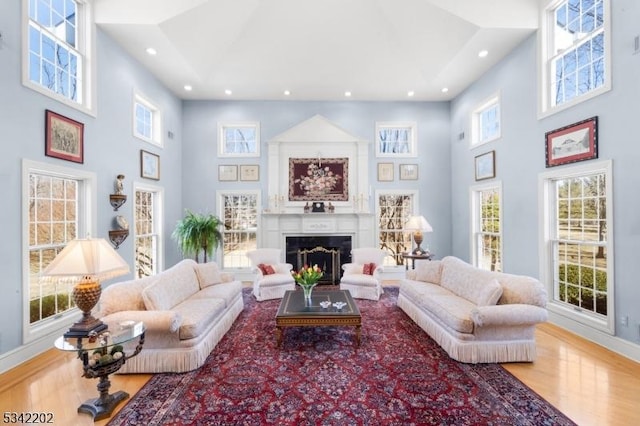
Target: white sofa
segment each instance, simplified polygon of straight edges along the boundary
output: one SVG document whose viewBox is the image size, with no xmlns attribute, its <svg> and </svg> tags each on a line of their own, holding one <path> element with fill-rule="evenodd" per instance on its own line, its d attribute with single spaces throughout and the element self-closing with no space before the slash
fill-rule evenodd
<svg viewBox="0 0 640 426">
<path fill-rule="evenodd" d="M 340 282 L 340 289 L 350 291 L 353 298 L 367 299 L 372 300 L 378 300 L 384 291 L 382 285 L 381 274 L 383 270 L 382 264 L 387 252 L 378 248 L 365 247 L 351 250 L 352 259 L 352 263 L 345 263 L 342 267 L 344 272 Z M 366 272 L 367 265 L 372 268 Z"/>
<path fill-rule="evenodd" d="M 246 254 L 252 265 L 252 273 L 254 274 L 253 287 L 253 294 L 258 301 L 282 298 L 287 290 L 295 290 L 295 281 L 291 275 L 291 271 L 293 267 L 290 263 L 286 263 L 281 260 L 281 250 L 272 248 L 261 248 L 250 251 Z M 269 274 L 265 274 L 261 268 L 269 266 L 274 270 Z"/>
<path fill-rule="evenodd" d="M 403 310 L 454 359 L 465 363 L 530 362 L 535 360 L 536 348 L 534 332 L 536 324 L 546 321 L 548 316 L 546 308 L 547 295 L 544 286 L 535 278 L 483 270 L 474 267 L 455 257 L 449 256 L 440 261 L 416 261 L 416 268 L 407 272 L 407 277 L 401 281 L 397 304 Z"/>
<path fill-rule="evenodd" d="M 103 290 L 99 306 L 101 319 L 112 327 L 124 321 L 143 321 L 146 327 L 145 341 L 141 352 L 124 364 L 119 373 L 140 373 L 185 372 L 200 367 L 216 345 L 229 329 L 244 307 L 242 296 L 242 284 L 227 273 L 222 273 L 215 262 L 200 264 L 186 258 L 174 266 L 154 276 L 112 284 Z M 128 346 L 135 346 L 135 342 L 130 342 Z"/>
</svg>

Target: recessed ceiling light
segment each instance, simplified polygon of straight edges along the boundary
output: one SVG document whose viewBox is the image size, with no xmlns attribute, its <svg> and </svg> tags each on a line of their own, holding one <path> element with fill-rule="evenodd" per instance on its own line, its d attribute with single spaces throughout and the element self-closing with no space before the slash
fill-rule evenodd
<svg viewBox="0 0 640 426">
<path fill-rule="evenodd" d="M 225 92 L 226 95 L 232 95 L 233 92 L 229 89 L 226 89 Z"/>
<path fill-rule="evenodd" d="M 285 96 L 288 96 L 292 93 L 288 90 L 285 90 L 284 93 Z"/>
<path fill-rule="evenodd" d="M 478 57 L 483 58 L 487 56 L 488 55 L 488 51 L 486 50 L 481 50 L 480 52 L 479 50 Z"/>
<path fill-rule="evenodd" d="M 442 93 L 447 93 L 449 89 L 446 87 L 444 87 L 441 89 Z"/>
<path fill-rule="evenodd" d="M 187 91 L 192 91 L 192 89 L 193 89 L 191 85 L 184 85 L 184 90 Z"/>
<path fill-rule="evenodd" d="M 351 97 L 352 95 L 353 94 L 349 91 L 345 91 L 344 95 L 346 96 L 344 97 Z"/>
<path fill-rule="evenodd" d="M 413 91 L 408 91 L 407 94 L 408 97 L 413 97 L 415 94 L 415 92 Z"/>
<path fill-rule="evenodd" d="M 150 47 L 146 49 L 146 53 L 153 56 L 154 55 L 158 54 L 157 53 L 156 49 L 155 49 L 151 47 Z"/>
</svg>

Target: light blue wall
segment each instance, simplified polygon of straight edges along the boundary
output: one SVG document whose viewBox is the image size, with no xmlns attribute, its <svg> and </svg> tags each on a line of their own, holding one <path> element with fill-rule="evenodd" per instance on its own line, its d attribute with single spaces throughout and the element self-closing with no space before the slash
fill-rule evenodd
<svg viewBox="0 0 640 426">
<path fill-rule="evenodd" d="M 640 269 L 638 254 L 640 250 L 640 205 L 638 191 L 640 184 L 639 162 L 640 158 L 640 144 L 634 127 L 640 119 L 640 54 L 633 54 L 634 38 L 639 34 L 640 4 L 635 0 L 617 0 L 612 2 L 613 43 L 612 48 L 613 87 L 611 91 L 567 110 L 538 121 L 536 113 L 537 91 L 537 46 L 535 36 L 530 38 L 504 60 L 469 88 L 451 104 L 451 145 L 452 209 L 456 214 L 452 231 L 452 253 L 464 259 L 470 259 L 470 246 L 469 187 L 474 185 L 473 170 L 474 156 L 490 150 L 496 150 L 496 179 L 503 182 L 503 197 L 504 269 L 509 272 L 539 276 L 538 240 L 540 231 L 538 226 L 539 204 L 537 188 L 538 174 L 545 171 L 545 132 L 594 116 L 599 116 L 599 158 L 613 160 L 614 249 L 616 316 L 616 335 L 634 343 L 640 342 Z M 458 141 L 458 134 L 463 131 L 470 136 L 469 120 L 470 112 L 489 96 L 499 90 L 501 95 L 502 121 L 502 139 L 473 150 L 468 148 L 468 140 Z M 629 327 L 621 326 L 619 317 L 629 315 Z"/>
<path fill-rule="evenodd" d="M 451 221 L 449 175 L 449 103 L 399 102 L 292 102 L 284 101 L 256 102 L 193 101 L 184 103 L 184 149 L 183 153 L 184 169 L 183 181 L 184 206 L 197 211 L 216 211 L 215 189 L 221 188 L 238 190 L 243 189 L 261 189 L 263 200 L 267 197 L 267 179 L 277 171 L 267 171 L 267 142 L 284 131 L 318 114 L 326 118 L 353 135 L 370 142 L 370 166 L 367 171 L 373 189 L 400 189 L 419 190 L 419 210 L 429 221 L 435 231 L 425 235 L 425 241 L 438 257 L 449 254 Z M 377 162 L 390 162 L 389 158 L 376 158 L 373 141 L 376 121 L 416 121 L 418 130 L 418 158 L 393 159 L 395 178 L 393 182 L 377 182 Z M 217 123 L 229 121 L 259 121 L 261 128 L 261 159 L 218 159 L 216 153 Z M 218 164 L 251 164 L 260 163 L 260 182 L 217 182 Z M 419 163 L 419 181 L 398 180 L 398 165 L 405 163 Z M 374 210 L 374 200 L 371 196 L 370 211 Z"/>
<path fill-rule="evenodd" d="M 129 223 L 133 224 L 133 181 L 141 181 L 139 151 L 143 149 L 157 153 L 161 156 L 161 180 L 153 183 L 164 188 L 166 200 L 165 207 L 166 233 L 170 233 L 182 213 L 181 178 L 181 128 L 182 104 L 151 75 L 101 32 L 97 32 L 97 58 L 100 69 L 97 79 L 97 117 L 92 117 L 24 87 L 21 83 L 21 0 L 0 1 L 0 30 L 3 36 L 0 52 L 0 143 L 2 150 L 0 157 L 0 180 L 3 184 L 2 197 L 4 208 L 0 208 L 0 218 L 3 225 L 0 253 L 0 355 L 22 345 L 22 312 L 23 308 L 22 271 L 23 248 L 22 244 L 21 179 L 21 161 L 25 159 L 95 172 L 97 176 L 97 200 L 96 237 L 108 238 L 114 216 L 119 213 L 125 216 Z M 44 126 L 45 108 L 84 123 L 85 152 L 84 165 L 44 156 Z M 166 129 L 174 132 L 174 139 L 165 141 L 164 148 L 158 148 L 132 137 L 132 99 L 134 88 L 138 89 L 163 111 Z M 108 195 L 113 192 L 115 176 L 120 173 L 125 174 L 125 193 L 129 195 L 129 199 L 117 214 L 110 206 Z M 133 266 L 133 244 L 130 236 L 119 249 L 119 253 Z M 173 244 L 166 244 L 166 264 L 171 265 L 180 258 Z"/>
</svg>

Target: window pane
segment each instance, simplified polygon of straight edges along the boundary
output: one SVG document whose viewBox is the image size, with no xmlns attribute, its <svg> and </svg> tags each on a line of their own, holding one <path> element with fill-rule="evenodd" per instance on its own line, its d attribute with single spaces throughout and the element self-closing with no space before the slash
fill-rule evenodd
<svg viewBox="0 0 640 426">
<path fill-rule="evenodd" d="M 237 194 L 224 194 L 221 199 L 224 204 L 223 221 L 224 225 L 223 236 L 223 248 L 222 265 L 226 268 L 243 268 L 250 267 L 250 263 L 246 255 L 248 251 L 253 250 L 257 248 L 257 230 L 258 212 L 257 203 L 258 199 L 256 194 L 239 195 Z"/>
<path fill-rule="evenodd" d="M 390 265 L 403 265 L 402 253 L 411 251 L 411 233 L 404 231 L 404 225 L 413 213 L 413 195 L 391 194 L 378 196 L 378 211 L 379 243 L 381 248 L 386 250 L 390 253 L 385 259 L 385 264 Z"/>
</svg>

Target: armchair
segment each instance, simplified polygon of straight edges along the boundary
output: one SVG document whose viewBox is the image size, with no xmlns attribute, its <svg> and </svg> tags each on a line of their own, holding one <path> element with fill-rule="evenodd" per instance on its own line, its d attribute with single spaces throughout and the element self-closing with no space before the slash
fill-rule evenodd
<svg viewBox="0 0 640 426">
<path fill-rule="evenodd" d="M 292 265 L 281 260 L 281 249 L 263 248 L 251 251 L 246 254 L 252 265 L 252 273 L 254 274 L 253 289 L 253 294 L 259 302 L 260 301 L 271 299 L 282 298 L 286 290 L 295 290 L 295 282 L 291 274 Z"/>
<path fill-rule="evenodd" d="M 353 298 L 357 298 L 373 300 L 378 300 L 383 291 L 380 278 L 380 275 L 383 270 L 382 264 L 387 252 L 384 250 L 376 248 L 358 248 L 351 251 L 352 257 L 352 263 L 343 264 L 343 269 L 344 273 L 340 282 L 340 289 L 349 290 Z"/>
</svg>

